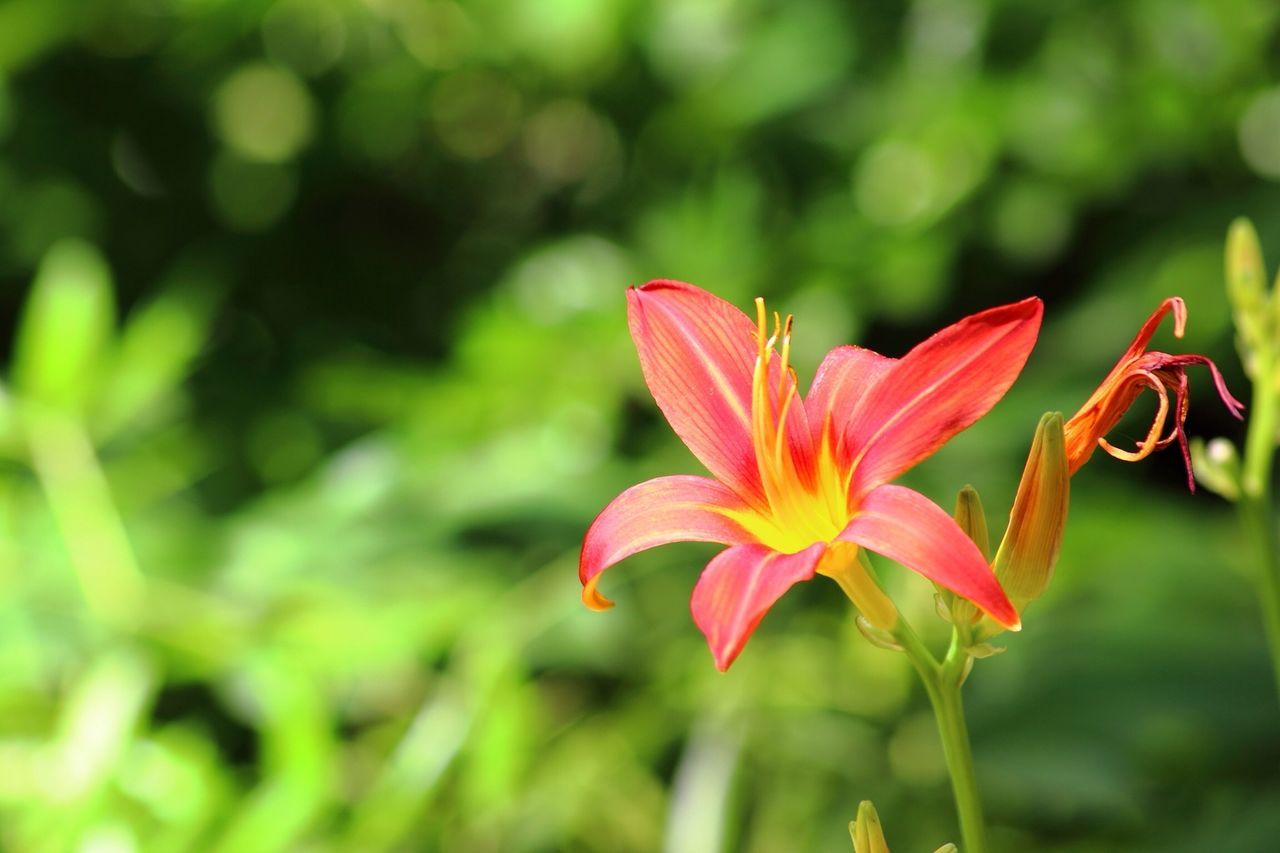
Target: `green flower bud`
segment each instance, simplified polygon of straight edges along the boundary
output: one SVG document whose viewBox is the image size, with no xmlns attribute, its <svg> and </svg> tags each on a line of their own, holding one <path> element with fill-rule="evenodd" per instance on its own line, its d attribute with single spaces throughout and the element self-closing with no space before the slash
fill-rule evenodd
<svg viewBox="0 0 1280 853">
<path fill-rule="evenodd" d="M 978 547 L 984 558 L 990 559 L 989 537 L 987 522 L 979 494 L 972 485 L 966 485 L 958 492 L 954 517 L 958 525 Z"/>
<path fill-rule="evenodd" d="M 1272 300 L 1265 288 L 1265 267 L 1256 231 L 1248 220 L 1241 218 L 1232 223 L 1227 239 L 1226 258 L 1227 293 L 1232 307 L 1237 336 L 1237 344 L 1243 364 L 1248 375 L 1255 380 L 1259 353 L 1269 349 L 1277 320 L 1272 315 Z"/>
<path fill-rule="evenodd" d="M 957 524 L 976 545 L 985 559 L 990 560 L 989 534 L 987 522 L 979 494 L 972 485 L 965 485 L 958 494 L 954 516 Z M 946 590 L 940 590 L 943 601 L 950 605 L 950 616 L 945 620 L 960 625 L 974 624 L 980 620 L 982 613 L 972 602 L 957 596 Z"/>
<path fill-rule="evenodd" d="M 890 853 L 887 845 L 879 819 L 873 804 L 869 801 L 861 801 L 856 820 L 850 823 L 849 828 L 854 847 L 856 853 Z"/>
</svg>

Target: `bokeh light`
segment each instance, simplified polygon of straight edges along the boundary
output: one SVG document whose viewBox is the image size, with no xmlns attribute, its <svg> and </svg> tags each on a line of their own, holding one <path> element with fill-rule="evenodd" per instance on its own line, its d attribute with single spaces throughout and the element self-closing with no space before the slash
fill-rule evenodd
<svg viewBox="0 0 1280 853">
<path fill-rule="evenodd" d="M 214 117 L 219 133 L 228 146 L 247 159 L 270 163 L 279 163 L 292 159 L 310 142 L 315 123 L 314 108 L 305 86 L 294 76 L 285 70 L 261 62 L 240 67 L 220 85 L 214 97 Z"/>
</svg>

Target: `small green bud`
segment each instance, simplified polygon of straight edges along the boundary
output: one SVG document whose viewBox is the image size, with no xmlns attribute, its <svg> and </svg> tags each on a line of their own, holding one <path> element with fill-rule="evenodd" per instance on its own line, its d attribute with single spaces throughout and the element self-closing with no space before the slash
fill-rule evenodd
<svg viewBox="0 0 1280 853">
<path fill-rule="evenodd" d="M 958 853 L 958 849 L 954 843 L 947 843 L 935 851 L 935 853 Z"/>
<path fill-rule="evenodd" d="M 1201 485 L 1228 500 L 1234 501 L 1239 498 L 1242 473 L 1241 464 L 1238 452 L 1234 444 L 1226 438 L 1215 438 L 1206 443 L 1198 437 L 1191 440 L 1190 447 L 1192 466 L 1196 479 Z"/>
<path fill-rule="evenodd" d="M 854 847 L 855 853 L 889 853 L 889 849 L 877 814 L 873 804 L 869 801 L 861 801 L 856 820 L 850 823 L 849 828 Z"/>
<path fill-rule="evenodd" d="M 1228 233 L 1226 252 L 1226 271 L 1227 291 L 1237 332 L 1237 344 L 1243 364 L 1248 375 L 1255 380 L 1259 353 L 1269 350 L 1276 325 L 1271 298 L 1265 288 L 1265 267 L 1256 231 L 1248 220 L 1241 218 L 1233 222 Z"/>
<path fill-rule="evenodd" d="M 966 484 L 958 493 L 954 515 L 957 524 L 976 545 L 985 560 L 990 560 L 989 534 L 984 510 L 978 491 L 971 485 Z M 981 611 L 971 602 L 945 591 L 942 598 L 949 603 L 951 610 L 950 617 L 946 621 L 963 625 L 976 623 L 982 616 Z"/>
<path fill-rule="evenodd" d="M 954 517 L 958 525 L 978 547 L 984 558 L 989 559 L 990 555 L 988 527 L 979 494 L 972 485 L 966 485 L 958 492 Z"/>
</svg>

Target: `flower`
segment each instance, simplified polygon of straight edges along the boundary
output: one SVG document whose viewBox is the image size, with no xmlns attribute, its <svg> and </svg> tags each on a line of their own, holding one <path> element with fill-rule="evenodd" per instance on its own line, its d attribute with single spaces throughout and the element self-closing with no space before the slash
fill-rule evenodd
<svg viewBox="0 0 1280 853">
<path fill-rule="evenodd" d="M 828 353 L 803 399 L 789 361 L 793 318 L 775 320 L 770 335 L 763 300 L 756 299 L 756 322 L 726 302 L 690 284 L 661 280 L 628 290 L 629 325 L 648 387 L 675 432 L 715 477 L 668 475 L 628 488 L 601 512 L 584 537 L 579 569 L 584 603 L 596 610 L 613 606 L 596 588 L 602 571 L 634 553 L 674 541 L 708 541 L 730 546 L 710 561 L 694 588 L 690 607 L 721 671 L 730 665 L 768 609 L 793 585 L 820 573 L 836 578 L 847 589 L 861 587 L 872 607 L 860 607 L 871 622 L 883 625 L 885 608 L 897 615 L 878 588 L 858 582 L 857 548 L 865 547 L 889 557 L 977 604 L 1003 626 L 1018 627 L 1018 616 L 978 549 L 948 514 L 920 493 L 888 483 L 980 418 L 1002 397 L 1022 368 L 1038 332 L 1043 306 L 1034 298 L 978 313 L 940 331 L 897 360 L 851 345 Z"/>
<path fill-rule="evenodd" d="M 1173 355 L 1145 350 L 1164 316 L 1173 313 L 1175 337 L 1183 337 L 1186 320 L 1186 305 L 1179 296 L 1165 299 L 1148 318 L 1124 354 L 1092 395 L 1064 427 L 1070 474 L 1074 474 L 1090 458 L 1096 447 L 1101 447 L 1111 456 L 1126 461 L 1138 461 L 1177 440 L 1184 460 L 1189 489 L 1194 491 L 1194 475 L 1184 427 L 1189 405 L 1186 366 L 1204 364 L 1211 372 L 1219 396 L 1235 418 L 1242 419 L 1243 405 L 1231 395 L 1217 366 L 1206 356 L 1193 354 Z M 1158 395 L 1158 409 L 1147 435 L 1133 451 L 1120 449 L 1109 443 L 1105 436 L 1147 387 Z M 1160 437 L 1170 413 L 1169 391 L 1173 393 L 1172 422 L 1168 434 Z"/>
</svg>

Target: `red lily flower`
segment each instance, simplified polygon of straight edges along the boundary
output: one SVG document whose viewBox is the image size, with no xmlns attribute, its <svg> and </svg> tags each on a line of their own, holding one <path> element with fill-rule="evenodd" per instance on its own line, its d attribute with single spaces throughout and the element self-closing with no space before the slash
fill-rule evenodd
<svg viewBox="0 0 1280 853">
<path fill-rule="evenodd" d="M 667 475 L 623 491 L 595 520 L 585 536 L 579 563 L 584 603 L 596 610 L 613 606 L 596 589 L 600 573 L 629 555 L 672 541 L 708 541 L 730 546 L 709 562 L 692 593 L 691 609 L 721 671 L 729 667 L 762 617 L 789 587 L 818 573 L 836 575 L 861 546 L 883 554 L 977 604 L 1001 624 L 1016 629 L 1019 618 L 980 552 L 946 512 L 918 492 L 888 483 L 985 414 L 1002 397 L 1020 371 L 1037 336 L 1043 306 L 1035 298 L 978 313 L 940 331 L 897 360 L 850 345 L 829 352 L 803 400 L 789 362 L 791 317 L 768 333 L 763 300 L 758 300 L 755 324 L 732 305 L 690 284 L 656 280 L 628 293 L 628 321 L 648 387 L 675 432 L 716 478 Z"/>
<path fill-rule="evenodd" d="M 1069 470 L 1072 475 L 1090 458 L 1097 446 L 1112 456 L 1125 461 L 1139 461 L 1177 440 L 1183 457 L 1190 491 L 1194 491 L 1195 483 L 1184 425 L 1189 406 L 1186 366 L 1198 364 L 1208 366 L 1220 398 L 1235 418 L 1242 419 L 1243 405 L 1230 394 L 1216 365 L 1206 356 L 1193 354 L 1173 355 L 1145 350 L 1165 315 L 1174 314 L 1174 336 L 1182 338 L 1186 322 L 1186 306 L 1180 296 L 1167 299 L 1151 314 L 1119 361 L 1083 406 L 1064 426 Z M 1158 409 L 1147 435 L 1132 451 L 1115 448 L 1105 437 L 1144 390 L 1149 388 L 1158 395 Z M 1172 424 L 1167 435 L 1160 436 L 1170 415 L 1169 391 L 1173 393 Z"/>
</svg>

